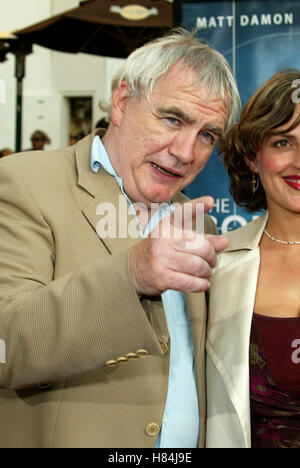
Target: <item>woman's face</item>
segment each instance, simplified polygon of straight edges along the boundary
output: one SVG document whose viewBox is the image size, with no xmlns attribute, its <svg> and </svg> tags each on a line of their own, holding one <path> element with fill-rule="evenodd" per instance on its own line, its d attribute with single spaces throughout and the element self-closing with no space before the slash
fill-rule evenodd
<svg viewBox="0 0 300 468">
<path fill-rule="evenodd" d="M 289 123 L 275 130 L 281 132 L 275 135 L 271 135 L 266 138 L 261 148 L 258 152 L 255 161 L 248 161 L 252 171 L 258 173 L 265 191 L 269 210 L 280 207 L 289 211 L 300 213 L 300 124 L 288 133 L 287 130 L 298 117 L 300 113 L 300 104 L 297 103 L 293 117 Z"/>
</svg>

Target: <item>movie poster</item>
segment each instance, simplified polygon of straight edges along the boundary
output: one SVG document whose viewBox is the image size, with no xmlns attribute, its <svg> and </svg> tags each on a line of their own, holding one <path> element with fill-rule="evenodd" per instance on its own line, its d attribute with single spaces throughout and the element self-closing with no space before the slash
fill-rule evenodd
<svg viewBox="0 0 300 468">
<path fill-rule="evenodd" d="M 264 0 L 251 1 L 237 0 L 235 1 L 213 1 L 189 3 L 183 3 L 183 26 L 192 29 L 196 27 L 201 28 L 200 36 L 211 44 L 225 56 L 231 65 L 237 81 L 243 105 L 259 86 L 277 72 L 285 68 L 300 68 L 300 2 L 296 0 L 292 1 Z M 217 223 L 220 232 L 226 232 L 242 226 L 263 213 L 249 213 L 245 210 L 235 205 L 228 190 L 229 180 L 220 158 L 215 151 L 206 167 L 185 191 L 186 195 L 193 198 L 203 195 L 212 195 L 215 199 L 215 207 L 210 213 Z"/>
</svg>

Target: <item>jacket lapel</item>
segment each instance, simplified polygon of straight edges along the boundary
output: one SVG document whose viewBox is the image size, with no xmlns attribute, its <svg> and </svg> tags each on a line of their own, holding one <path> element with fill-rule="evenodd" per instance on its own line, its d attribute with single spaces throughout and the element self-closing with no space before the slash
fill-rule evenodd
<svg viewBox="0 0 300 468">
<path fill-rule="evenodd" d="M 241 230 L 228 234 L 230 241 L 230 246 L 222 255 L 213 279 L 210 294 L 207 342 L 207 352 L 221 376 L 230 399 L 233 404 L 238 415 L 243 429 L 246 445 L 250 447 L 251 441 L 250 417 L 249 378 L 249 343 L 260 258 L 259 251 L 259 243 L 266 223 L 267 215 L 249 224 Z"/>
<path fill-rule="evenodd" d="M 99 132 L 95 131 L 76 145 L 76 157 L 78 173 L 78 185 L 86 191 L 88 195 L 87 202 L 82 208 L 83 213 L 86 218 L 110 253 L 131 248 L 141 237 L 135 222 L 135 218 L 129 207 L 125 197 L 119 187 L 114 178 L 101 168 L 98 173 L 94 173 L 90 167 L 90 156 L 92 143 L 94 138 Z M 133 235 L 129 236 L 127 234 L 128 227 Z"/>
<path fill-rule="evenodd" d="M 141 235 L 136 225 L 134 216 L 129 207 L 126 199 L 119 188 L 113 177 L 103 171 L 98 180 L 101 184 L 101 190 L 89 204 L 83 208 L 83 213 L 111 254 L 121 249 L 131 249 L 141 237 Z M 128 229 L 135 235 L 132 236 L 128 235 Z"/>
</svg>

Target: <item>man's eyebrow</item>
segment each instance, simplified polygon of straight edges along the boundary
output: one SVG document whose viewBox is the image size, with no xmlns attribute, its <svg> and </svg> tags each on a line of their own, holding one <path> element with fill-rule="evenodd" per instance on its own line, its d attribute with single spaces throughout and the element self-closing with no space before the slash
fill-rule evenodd
<svg viewBox="0 0 300 468">
<path fill-rule="evenodd" d="M 224 136 L 224 129 L 214 124 L 208 124 L 203 127 L 203 130 L 212 132 L 213 133 L 220 138 Z"/>
<path fill-rule="evenodd" d="M 168 114 L 178 118 L 188 123 L 195 123 L 195 120 L 193 119 L 180 109 L 176 107 L 171 107 L 169 108 L 159 108 L 158 111 L 159 115 L 163 116 Z"/>
<path fill-rule="evenodd" d="M 158 113 L 160 116 L 171 115 L 187 123 L 191 123 L 191 124 L 195 123 L 195 120 L 193 119 L 180 109 L 176 107 L 172 107 L 168 108 L 160 108 L 158 109 Z M 214 124 L 209 124 L 208 122 L 203 128 L 204 130 L 209 131 L 210 131 L 216 135 L 216 136 L 221 137 L 224 135 L 224 130 L 218 126 Z"/>
</svg>

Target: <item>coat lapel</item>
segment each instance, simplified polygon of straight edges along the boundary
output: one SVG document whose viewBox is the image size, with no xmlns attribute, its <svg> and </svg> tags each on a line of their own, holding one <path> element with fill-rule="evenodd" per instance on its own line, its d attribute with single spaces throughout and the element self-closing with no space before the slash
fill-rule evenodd
<svg viewBox="0 0 300 468">
<path fill-rule="evenodd" d="M 207 342 L 207 352 L 221 376 L 230 399 L 233 404 L 238 415 L 243 429 L 246 445 L 250 447 L 251 441 L 250 417 L 249 378 L 249 343 L 260 258 L 259 251 L 259 243 L 266 223 L 267 215 L 250 223 L 241 230 L 229 234 L 230 246 L 222 255 L 213 279 L 210 294 Z"/>
<path fill-rule="evenodd" d="M 98 134 L 96 130 L 91 135 L 79 142 L 76 148 L 76 157 L 78 173 L 78 185 L 88 193 L 87 202 L 82 208 L 83 213 L 86 218 L 110 253 L 120 250 L 130 249 L 141 237 L 135 222 L 135 218 L 129 207 L 125 197 L 119 187 L 114 178 L 101 168 L 98 173 L 94 173 L 89 166 L 91 149 L 93 138 Z M 133 235 L 129 236 L 127 234 L 128 227 Z"/>
<path fill-rule="evenodd" d="M 136 225 L 134 216 L 129 207 L 126 199 L 119 188 L 113 177 L 103 171 L 98 181 L 101 183 L 101 190 L 89 204 L 83 208 L 83 213 L 101 240 L 106 246 L 110 253 L 120 250 L 129 249 L 135 245 L 137 241 L 141 239 L 141 235 Z M 127 235 L 129 228 L 134 235 L 133 236 Z"/>
</svg>

